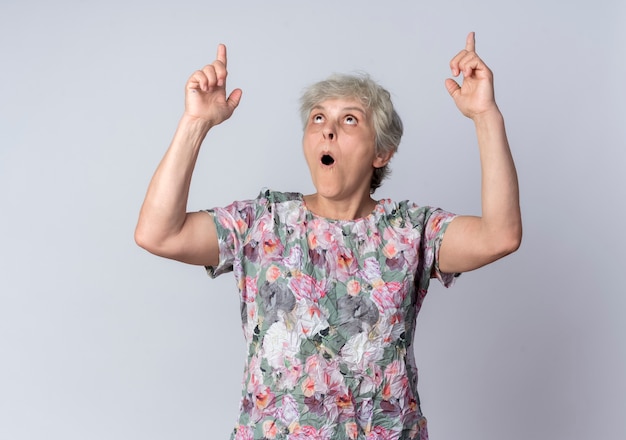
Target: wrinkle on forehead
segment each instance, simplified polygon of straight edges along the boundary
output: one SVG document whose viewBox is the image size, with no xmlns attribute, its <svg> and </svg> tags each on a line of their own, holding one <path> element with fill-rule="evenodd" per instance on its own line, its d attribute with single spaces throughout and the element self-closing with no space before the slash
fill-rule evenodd
<svg viewBox="0 0 626 440">
<path fill-rule="evenodd" d="M 361 113 L 365 116 L 370 115 L 368 110 L 365 106 L 354 105 L 354 102 L 358 102 L 358 99 L 353 99 L 351 103 L 343 107 L 340 107 L 340 111 L 345 112 L 352 112 L 357 111 Z M 320 110 L 327 111 L 329 106 L 322 105 L 326 102 L 335 100 L 326 100 L 312 107 L 311 112 L 316 110 Z M 341 99 L 336 99 L 339 100 Z"/>
</svg>

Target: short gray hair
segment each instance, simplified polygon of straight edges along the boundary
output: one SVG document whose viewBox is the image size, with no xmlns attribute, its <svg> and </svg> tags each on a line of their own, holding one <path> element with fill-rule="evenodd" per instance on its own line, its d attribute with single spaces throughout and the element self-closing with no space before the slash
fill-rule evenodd
<svg viewBox="0 0 626 440">
<path fill-rule="evenodd" d="M 403 133 L 403 125 L 400 117 L 393 106 L 390 93 L 376 82 L 371 79 L 369 75 L 363 73 L 358 75 L 334 74 L 325 80 L 317 82 L 306 88 L 300 99 L 300 111 L 303 127 L 306 127 L 312 109 L 317 105 L 326 100 L 340 98 L 357 99 L 371 111 L 376 138 L 375 142 L 376 154 L 396 153 Z M 383 180 L 391 173 L 388 164 L 374 170 L 370 184 L 370 193 L 374 193 L 377 188 L 381 186 Z"/>
</svg>

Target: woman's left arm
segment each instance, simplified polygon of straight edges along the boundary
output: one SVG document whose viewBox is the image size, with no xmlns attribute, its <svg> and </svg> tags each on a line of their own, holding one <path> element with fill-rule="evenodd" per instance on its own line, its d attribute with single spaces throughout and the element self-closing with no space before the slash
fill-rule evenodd
<svg viewBox="0 0 626 440">
<path fill-rule="evenodd" d="M 509 147 L 504 124 L 504 119 L 495 102 L 493 84 L 493 74 L 475 52 L 475 33 L 470 33 L 467 38 L 465 49 L 452 59 L 450 65 L 452 73 L 455 77 L 463 73 L 463 82 L 461 86 L 453 79 L 446 79 L 446 87 L 461 112 L 474 121 L 480 154 L 482 181 L 481 199 L 482 203 L 482 213 L 481 217 L 469 216 L 459 216 L 452 221 L 446 230 L 439 254 L 439 268 L 444 273 L 457 273 L 470 271 L 490 263 L 517 250 L 521 242 L 522 227 L 517 176 L 513 159 Z"/>
</svg>

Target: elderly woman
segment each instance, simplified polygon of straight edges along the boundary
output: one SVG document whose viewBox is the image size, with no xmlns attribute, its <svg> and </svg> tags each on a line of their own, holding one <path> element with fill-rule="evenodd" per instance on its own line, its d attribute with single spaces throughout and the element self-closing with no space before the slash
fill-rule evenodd
<svg viewBox="0 0 626 440">
<path fill-rule="evenodd" d="M 309 195 L 264 190 L 257 198 L 202 212 L 185 212 L 190 182 L 199 149 L 209 130 L 230 117 L 242 99 L 240 88 L 226 95 L 226 48 L 220 44 L 215 62 L 194 73 L 187 82 L 185 110 L 173 140 L 149 186 L 136 229 L 136 243 L 154 254 L 206 267 L 212 277 L 233 270 L 241 296 L 241 316 L 248 349 L 239 419 L 231 437 L 237 439 L 285 438 L 290 439 L 427 439 L 427 431 L 416 388 L 417 375 L 412 346 L 416 317 L 432 277 L 438 278 L 446 287 L 453 283 L 455 274 L 475 269 L 517 250 L 522 237 L 516 173 L 506 137 L 503 118 L 494 100 L 492 73 L 475 52 L 474 33 L 470 33 L 465 46 L 450 62 L 453 77 L 463 74 L 462 87 L 454 79 L 446 79 L 446 87 L 461 112 L 475 122 L 482 168 L 482 216 L 460 216 L 405 201 L 375 200 L 371 196 L 387 174 L 387 166 L 400 142 L 403 126 L 387 91 L 365 76 L 335 76 L 311 86 L 300 99 L 304 127 L 303 148 L 316 192 Z"/>
</svg>

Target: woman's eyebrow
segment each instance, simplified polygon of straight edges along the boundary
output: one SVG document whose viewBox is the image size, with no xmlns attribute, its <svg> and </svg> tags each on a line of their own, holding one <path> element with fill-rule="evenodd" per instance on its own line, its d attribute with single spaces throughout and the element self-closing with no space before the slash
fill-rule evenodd
<svg viewBox="0 0 626 440">
<path fill-rule="evenodd" d="M 345 107 L 341 110 L 346 111 L 357 111 L 361 113 L 365 116 L 367 115 L 367 113 L 363 108 L 359 107 L 349 106 L 351 107 Z"/>
</svg>

